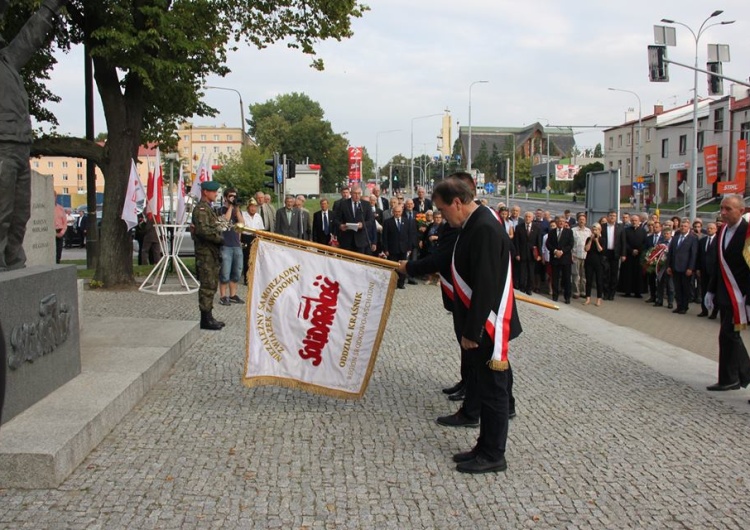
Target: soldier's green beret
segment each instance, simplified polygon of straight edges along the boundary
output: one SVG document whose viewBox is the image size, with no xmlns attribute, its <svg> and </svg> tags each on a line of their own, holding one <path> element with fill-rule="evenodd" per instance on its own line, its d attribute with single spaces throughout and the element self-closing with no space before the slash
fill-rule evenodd
<svg viewBox="0 0 750 530">
<path fill-rule="evenodd" d="M 207 191 L 218 191 L 220 187 L 220 183 L 212 180 L 213 181 L 209 181 L 201 183 L 201 189 Z"/>
</svg>

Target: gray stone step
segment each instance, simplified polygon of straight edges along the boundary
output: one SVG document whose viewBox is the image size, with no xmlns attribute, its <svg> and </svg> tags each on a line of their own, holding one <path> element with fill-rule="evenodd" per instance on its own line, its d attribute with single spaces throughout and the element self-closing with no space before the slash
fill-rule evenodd
<svg viewBox="0 0 750 530">
<path fill-rule="evenodd" d="M 170 369 L 199 336 L 198 322 L 127 318 L 87 317 L 81 337 L 81 374 L 70 381 L 2 426 L 0 430 L 0 487 L 44 488 L 57 487 L 84 459 L 138 402 Z"/>
</svg>

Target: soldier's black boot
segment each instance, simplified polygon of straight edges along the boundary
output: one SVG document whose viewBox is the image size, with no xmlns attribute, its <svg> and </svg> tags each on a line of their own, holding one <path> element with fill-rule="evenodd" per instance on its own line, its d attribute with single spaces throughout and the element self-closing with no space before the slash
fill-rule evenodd
<svg viewBox="0 0 750 530">
<path fill-rule="evenodd" d="M 223 321 L 219 321 L 214 318 L 212 314 L 212 310 L 208 312 L 208 315 L 209 321 L 213 322 L 213 323 L 218 325 L 222 328 L 225 327 L 225 323 Z"/>
<path fill-rule="evenodd" d="M 201 311 L 201 315 L 200 326 L 201 329 L 212 330 L 221 330 L 223 326 L 219 325 L 216 321 L 212 320 L 210 316 L 211 312 L 209 311 Z"/>
</svg>

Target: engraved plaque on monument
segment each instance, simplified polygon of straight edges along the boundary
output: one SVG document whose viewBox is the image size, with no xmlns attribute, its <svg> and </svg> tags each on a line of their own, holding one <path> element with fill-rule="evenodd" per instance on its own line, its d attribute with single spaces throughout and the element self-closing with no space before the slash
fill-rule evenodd
<svg viewBox="0 0 750 530">
<path fill-rule="evenodd" d="M 32 170 L 31 185 L 31 215 L 27 224 L 23 247 L 27 257 L 26 266 L 45 265 L 51 265 L 55 263 L 54 201 L 53 180 L 52 175 L 43 175 Z"/>
</svg>

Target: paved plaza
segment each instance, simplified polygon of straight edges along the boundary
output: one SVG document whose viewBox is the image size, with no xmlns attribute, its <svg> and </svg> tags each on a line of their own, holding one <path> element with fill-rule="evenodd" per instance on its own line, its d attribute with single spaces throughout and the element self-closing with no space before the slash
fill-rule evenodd
<svg viewBox="0 0 750 530">
<path fill-rule="evenodd" d="M 631 528 L 746 528 L 750 519 L 750 390 L 712 395 L 703 388 L 716 379 L 715 348 L 718 324 L 620 299 L 597 310 L 573 304 L 554 311 L 520 303 L 524 333 L 511 344 L 518 415 L 510 424 L 506 473 L 473 476 L 456 473 L 450 455 L 471 448 L 478 430 L 439 427 L 433 419 L 456 409 L 439 390 L 457 381 L 458 355 L 450 317 L 441 307 L 438 287 L 419 285 L 396 292 L 389 322 L 368 391 L 361 401 L 344 401 L 276 387 L 246 388 L 240 384 L 246 324 L 244 306 L 216 307 L 215 315 L 228 323 L 222 332 L 204 332 L 178 363 L 57 490 L 0 490 L 0 528 L 278 528 L 282 529 Z M 197 320 L 197 296 L 156 296 L 133 291 L 85 292 L 85 315 Z M 617 313 L 637 315 L 662 334 L 619 327 Z M 689 352 L 667 336 L 687 336 L 688 331 L 698 333 Z"/>
</svg>

